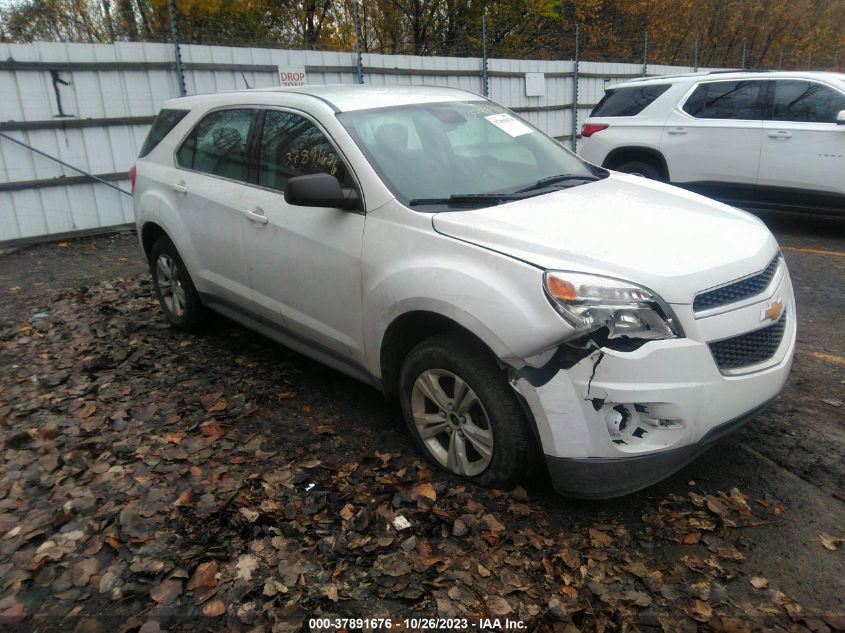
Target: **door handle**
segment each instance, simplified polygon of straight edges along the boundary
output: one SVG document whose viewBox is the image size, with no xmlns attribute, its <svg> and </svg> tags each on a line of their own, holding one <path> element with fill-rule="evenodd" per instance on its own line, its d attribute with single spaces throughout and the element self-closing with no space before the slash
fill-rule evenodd
<svg viewBox="0 0 845 633">
<path fill-rule="evenodd" d="M 687 130 L 684 128 L 676 128 L 667 130 L 668 134 L 678 135 L 682 135 L 687 133 Z"/>
<path fill-rule="evenodd" d="M 244 210 L 243 212 L 246 217 L 251 221 L 260 224 L 267 224 L 269 220 L 268 218 L 261 209 L 257 209 L 253 210 Z"/>
<path fill-rule="evenodd" d="M 188 188 L 184 181 L 179 181 L 181 182 L 171 184 L 172 189 L 178 193 L 185 194 L 188 192 Z"/>
<path fill-rule="evenodd" d="M 775 139 L 787 139 L 791 138 L 792 134 L 786 131 L 777 131 L 773 132 L 769 132 L 768 137 Z"/>
</svg>

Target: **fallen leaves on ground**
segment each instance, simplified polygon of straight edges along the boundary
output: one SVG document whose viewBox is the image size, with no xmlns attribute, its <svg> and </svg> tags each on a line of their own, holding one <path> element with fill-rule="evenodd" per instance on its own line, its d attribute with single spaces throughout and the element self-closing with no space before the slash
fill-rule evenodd
<svg viewBox="0 0 845 633">
<path fill-rule="evenodd" d="M 524 490 L 486 491 L 434 471 L 396 437 L 347 419 L 343 404 L 309 397 L 307 372 L 326 371 L 234 325 L 221 334 L 186 335 L 164 324 L 145 276 L 78 289 L 55 299 L 46 318 L 0 331 L 0 380 L 0 435 L 0 621 L 12 623 L 30 618 L 119 613 L 126 617 L 122 630 L 161 631 L 199 617 L 262 630 L 298 631 L 307 617 L 328 614 L 371 616 L 509 617 L 521 619 L 536 631 L 623 630 L 650 625 L 668 631 L 691 630 L 701 624 L 730 631 L 737 618 L 752 628 L 793 627 L 807 619 L 797 602 L 768 588 L 765 579 L 744 577 L 745 541 L 734 531 L 775 521 L 786 509 L 775 500 L 756 500 L 752 508 L 742 491 L 702 490 L 645 502 L 641 523 L 614 523 L 597 510 L 593 525 L 559 524 Z M 731 588 L 742 579 L 759 590 L 753 603 L 731 599 Z M 821 535 L 824 546 L 834 550 L 843 539 Z"/>
<path fill-rule="evenodd" d="M 845 543 L 845 537 L 837 537 L 830 535 L 826 533 L 819 534 L 819 538 L 823 546 L 828 550 L 835 551 L 840 544 Z"/>
<path fill-rule="evenodd" d="M 755 589 L 764 589 L 769 586 L 769 582 L 766 578 L 760 577 L 750 577 L 750 582 Z"/>
</svg>

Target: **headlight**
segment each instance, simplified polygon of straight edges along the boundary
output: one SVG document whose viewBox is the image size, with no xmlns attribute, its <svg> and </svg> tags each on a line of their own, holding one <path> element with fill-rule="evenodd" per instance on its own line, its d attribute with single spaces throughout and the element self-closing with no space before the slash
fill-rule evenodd
<svg viewBox="0 0 845 633">
<path fill-rule="evenodd" d="M 545 290 L 555 306 L 565 319 L 580 333 L 587 333 L 607 326 L 609 339 L 624 337 L 649 340 L 672 338 L 681 335 L 680 329 L 674 319 L 670 309 L 659 297 L 647 289 L 621 280 L 585 274 L 557 271 L 545 273 Z"/>
</svg>

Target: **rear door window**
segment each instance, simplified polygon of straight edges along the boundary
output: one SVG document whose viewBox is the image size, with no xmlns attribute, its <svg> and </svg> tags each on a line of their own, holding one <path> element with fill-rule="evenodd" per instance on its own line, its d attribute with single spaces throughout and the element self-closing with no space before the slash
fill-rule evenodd
<svg viewBox="0 0 845 633">
<path fill-rule="evenodd" d="M 762 119 L 762 98 L 764 94 L 765 82 L 754 80 L 750 81 L 728 81 L 703 83 L 698 86 L 683 105 L 683 110 L 695 118 L 717 119 L 750 120 Z"/>
<path fill-rule="evenodd" d="M 159 113 L 154 121 L 150 130 L 140 151 L 139 158 L 148 155 L 170 132 L 188 113 L 188 110 L 168 109 L 163 109 Z"/>
<path fill-rule="evenodd" d="M 249 137 L 256 113 L 256 109 L 226 109 L 212 112 L 205 116 L 196 126 L 185 140 L 177 153 L 177 162 L 179 166 L 209 174 L 239 181 L 246 181 L 248 177 L 248 145 Z"/>
<path fill-rule="evenodd" d="M 261 132 L 259 151 L 258 185 L 284 192 L 291 177 L 319 173 L 328 173 L 344 183 L 346 175 L 346 169 L 336 149 L 319 129 L 309 120 L 299 115 L 284 111 L 274 110 L 267 110 L 264 115 L 264 120 Z"/>
<path fill-rule="evenodd" d="M 774 84 L 774 94 L 770 113 L 766 120 L 781 121 L 823 123 L 835 123 L 838 112 L 845 109 L 845 95 L 829 87 L 813 82 L 798 80 L 776 80 Z"/>
<path fill-rule="evenodd" d="M 671 84 L 647 85 L 646 86 L 609 89 L 591 112 L 591 117 L 607 117 L 636 116 L 667 90 Z"/>
</svg>

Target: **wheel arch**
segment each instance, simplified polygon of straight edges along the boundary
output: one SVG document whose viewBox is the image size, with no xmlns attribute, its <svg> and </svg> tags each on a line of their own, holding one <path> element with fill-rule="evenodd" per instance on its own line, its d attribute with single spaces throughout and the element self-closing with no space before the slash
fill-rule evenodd
<svg viewBox="0 0 845 633">
<path fill-rule="evenodd" d="M 456 321 L 439 313 L 423 310 L 415 310 L 401 315 L 392 322 L 385 333 L 381 350 L 381 357 L 384 394 L 390 398 L 399 397 L 400 377 L 403 361 L 415 346 L 435 336 L 442 334 L 460 337 L 461 341 L 466 341 L 496 363 L 501 376 L 508 383 L 504 388 L 513 397 L 527 429 L 527 433 L 524 438 L 526 450 L 533 455 L 542 456 L 542 440 L 536 418 L 522 393 L 515 388 L 510 369 L 480 337 Z M 545 467 L 542 461 L 528 460 L 529 464 L 524 467 L 523 476 L 530 478 L 543 471 Z M 458 348 L 457 341 L 452 349 Z"/>
<path fill-rule="evenodd" d="M 646 161 L 654 165 L 660 169 L 668 182 L 670 179 L 670 174 L 666 160 L 662 153 L 658 150 L 654 148 L 642 146 L 625 146 L 615 148 L 608 153 L 603 162 L 602 166 L 608 169 L 613 169 L 626 162 L 636 160 Z"/>
<path fill-rule="evenodd" d="M 192 246 L 190 235 L 185 226 L 179 221 L 167 221 L 162 215 L 147 220 L 140 224 L 139 235 L 141 247 L 149 264 L 152 249 L 157 240 L 165 236 L 172 242 L 199 291 L 202 280 L 197 278 L 195 273 L 200 270 L 199 261 L 196 253 Z"/>
<path fill-rule="evenodd" d="M 488 352 L 495 358 L 498 358 L 492 347 L 466 326 L 443 314 L 423 309 L 407 311 L 393 319 L 386 329 L 381 341 L 379 357 L 383 388 L 386 395 L 392 397 L 398 394 L 399 375 L 403 361 L 412 348 L 421 342 L 438 334 L 451 333 L 463 336 Z"/>
<path fill-rule="evenodd" d="M 160 237 L 165 236 L 169 237 L 167 231 L 160 225 L 153 221 L 149 221 L 144 223 L 141 229 L 140 235 L 142 247 L 148 262 L 149 262 L 152 249 L 154 244 Z"/>
</svg>

